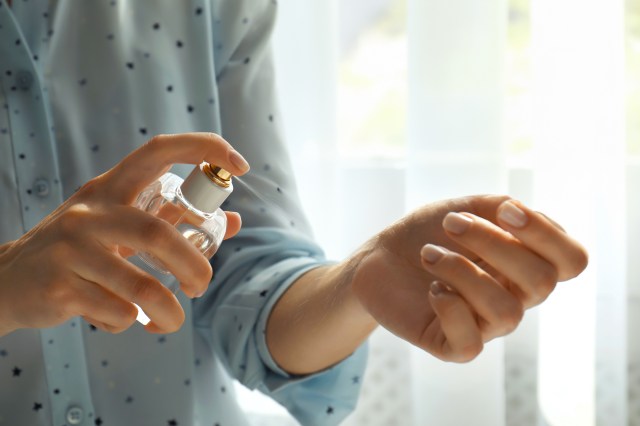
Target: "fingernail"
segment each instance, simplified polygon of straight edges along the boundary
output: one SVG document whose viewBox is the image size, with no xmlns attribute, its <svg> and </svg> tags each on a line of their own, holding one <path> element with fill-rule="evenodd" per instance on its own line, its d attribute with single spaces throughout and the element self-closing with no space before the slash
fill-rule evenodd
<svg viewBox="0 0 640 426">
<path fill-rule="evenodd" d="M 443 224 L 444 229 L 451 233 L 458 235 L 463 234 L 470 226 L 472 222 L 471 218 L 465 215 L 458 213 L 453 212 L 446 215 L 444 219 Z"/>
<path fill-rule="evenodd" d="M 430 291 L 433 296 L 437 296 L 445 292 L 446 290 L 445 286 L 442 283 L 438 281 L 433 281 L 430 286 Z"/>
<path fill-rule="evenodd" d="M 443 257 L 447 253 L 440 247 L 432 244 L 428 244 L 423 246 L 421 250 L 421 255 L 429 264 L 434 264 Z"/>
<path fill-rule="evenodd" d="M 508 202 L 503 203 L 499 210 L 498 214 L 498 218 L 502 221 L 508 224 L 513 227 L 520 228 L 524 227 L 527 223 L 528 219 L 526 213 L 521 209 L 514 203 L 510 201 L 506 201 Z"/>
<path fill-rule="evenodd" d="M 232 150 L 229 155 L 229 159 L 232 164 L 243 172 L 244 172 L 248 171 L 250 167 L 248 163 L 244 158 L 244 157 L 234 150 Z"/>
</svg>

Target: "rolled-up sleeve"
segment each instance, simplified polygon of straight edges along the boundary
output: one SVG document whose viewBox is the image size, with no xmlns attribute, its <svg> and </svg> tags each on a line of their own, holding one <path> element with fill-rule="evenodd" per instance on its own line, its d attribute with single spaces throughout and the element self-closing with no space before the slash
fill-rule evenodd
<svg viewBox="0 0 640 426">
<path fill-rule="evenodd" d="M 292 376 L 280 369 L 271 356 L 265 341 L 265 329 L 271 309 L 277 300 L 300 275 L 313 268 L 325 263 L 317 247 L 311 241 L 294 237 L 274 228 L 257 228 L 243 231 L 241 235 L 228 242 L 230 246 L 241 249 L 228 258 L 224 267 L 217 269 L 211 293 L 195 303 L 196 330 L 205 338 L 233 376 L 249 388 L 257 389 L 270 396 L 284 406 L 304 425 L 322 425 L 337 424 L 355 408 L 360 388 L 362 375 L 366 362 L 367 349 L 365 345 L 340 363 L 319 373 L 306 376 Z"/>
<path fill-rule="evenodd" d="M 275 17 L 276 1 L 239 1 L 219 2 L 211 17 L 221 23 L 214 33 L 217 48 L 216 63 L 222 134 L 251 163 L 252 169 L 247 175 L 234 180 L 234 192 L 223 206 L 227 210 L 238 211 L 243 217 L 243 228 L 237 236 L 225 242 L 213 260 L 214 279 L 206 295 L 194 302 L 194 320 L 197 332 L 207 341 L 230 373 L 246 386 L 264 392 L 284 406 L 304 425 L 321 425 L 338 424 L 355 407 L 365 366 L 367 349 L 365 344 L 349 357 L 336 365 L 316 374 L 299 377 L 289 375 L 278 366 L 270 355 L 265 339 L 265 330 L 272 308 L 285 291 L 305 272 L 329 263 L 320 247 L 315 243 L 298 198 L 289 159 L 279 125 L 281 118 L 277 111 L 272 58 L 269 39 Z"/>
</svg>

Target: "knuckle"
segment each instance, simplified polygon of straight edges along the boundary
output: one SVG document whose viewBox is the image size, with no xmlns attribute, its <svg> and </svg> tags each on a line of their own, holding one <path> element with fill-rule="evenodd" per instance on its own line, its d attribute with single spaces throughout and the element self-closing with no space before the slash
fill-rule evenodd
<svg viewBox="0 0 640 426">
<path fill-rule="evenodd" d="M 448 318 L 452 318 L 458 315 L 461 309 L 458 303 L 451 301 L 441 301 L 437 306 L 437 313 L 442 322 Z"/>
<path fill-rule="evenodd" d="M 68 236 L 74 234 L 78 229 L 78 225 L 77 220 L 80 219 L 80 214 L 74 206 L 65 211 L 58 219 L 57 228 L 63 236 Z"/>
<path fill-rule="evenodd" d="M 146 144 L 145 143 L 145 148 L 148 149 L 155 149 L 159 146 L 163 144 L 165 139 L 166 139 L 166 135 L 162 134 L 157 134 L 150 138 Z"/>
<path fill-rule="evenodd" d="M 440 262 L 447 270 L 447 274 L 454 280 L 460 279 L 465 273 L 468 267 L 468 260 L 462 255 L 458 253 L 454 252 L 449 252 L 445 257 L 446 262 Z"/>
<path fill-rule="evenodd" d="M 77 234 L 79 230 L 84 229 L 87 219 L 91 217 L 90 207 L 82 203 L 77 203 L 67 208 L 57 219 L 57 226 L 62 235 L 69 236 Z"/>
<path fill-rule="evenodd" d="M 218 134 L 214 132 L 207 132 L 203 135 L 207 138 L 216 143 L 225 142 L 223 138 Z"/>
<path fill-rule="evenodd" d="M 185 314 L 183 308 L 178 308 L 174 315 L 168 316 L 167 320 L 167 324 L 164 328 L 168 333 L 172 333 L 178 331 L 181 327 L 185 320 Z"/>
<path fill-rule="evenodd" d="M 558 273 L 556 269 L 550 265 L 539 268 L 536 272 L 533 278 L 532 296 L 533 301 L 536 305 L 544 301 L 554 289 L 558 281 Z"/>
<path fill-rule="evenodd" d="M 479 340 L 474 342 L 467 344 L 458 349 L 453 357 L 452 361 L 459 363 L 467 363 L 473 360 L 481 353 L 483 349 L 483 342 Z"/>
<path fill-rule="evenodd" d="M 110 332 L 114 334 L 118 334 L 130 328 L 132 324 L 136 321 L 137 315 L 137 310 L 132 304 L 128 303 L 119 308 L 118 319 L 118 323 L 110 326 Z"/>
<path fill-rule="evenodd" d="M 210 264 L 207 260 L 202 262 L 198 262 L 200 265 L 196 268 L 194 268 L 194 286 L 198 292 L 198 293 L 206 291 L 211 281 L 213 272 Z"/>
<path fill-rule="evenodd" d="M 482 247 L 493 247 L 501 243 L 500 239 L 495 233 L 491 232 L 481 232 L 483 233 L 479 233 L 478 237 L 477 237 L 479 242 Z"/>
<path fill-rule="evenodd" d="M 80 196 L 87 198 L 91 198 L 100 192 L 100 184 L 99 186 L 100 178 L 98 177 L 94 177 L 86 182 L 80 187 L 76 193 Z"/>
<path fill-rule="evenodd" d="M 151 246 L 161 246 L 166 243 L 172 236 L 173 229 L 166 221 L 149 216 L 141 228 L 141 231 L 146 241 L 148 241 Z"/>
<path fill-rule="evenodd" d="M 510 301 L 501 303 L 498 308 L 497 317 L 497 322 L 498 322 L 501 335 L 505 335 L 514 331 L 520 323 L 524 315 L 524 310 L 521 304 L 514 299 Z"/>
<path fill-rule="evenodd" d="M 161 284 L 153 278 L 144 274 L 137 277 L 131 287 L 131 293 L 133 301 L 140 304 L 151 304 L 158 303 L 162 297 L 162 293 L 160 290 Z"/>
<path fill-rule="evenodd" d="M 138 150 L 142 152 L 149 153 L 154 152 L 162 150 L 167 141 L 167 135 L 163 134 L 156 134 L 146 141 Z"/>
<path fill-rule="evenodd" d="M 55 316 L 64 316 L 71 310 L 76 303 L 75 291 L 73 291 L 64 279 L 55 279 L 45 289 L 43 292 L 43 297 L 52 308 L 60 312 Z"/>
<path fill-rule="evenodd" d="M 588 253 L 584 250 L 580 250 L 572 259 L 570 265 L 568 269 L 568 275 L 567 279 L 569 279 L 578 276 L 583 271 L 587 268 L 589 261 Z"/>
</svg>

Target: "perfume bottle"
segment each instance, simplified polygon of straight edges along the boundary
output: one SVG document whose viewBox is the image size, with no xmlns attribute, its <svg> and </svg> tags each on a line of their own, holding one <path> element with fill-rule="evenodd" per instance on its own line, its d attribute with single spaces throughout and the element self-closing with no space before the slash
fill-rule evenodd
<svg viewBox="0 0 640 426">
<path fill-rule="evenodd" d="M 173 173 L 165 174 L 142 191 L 137 198 L 134 205 L 142 210 L 170 223 L 207 258 L 211 258 L 219 248 L 226 231 L 226 216 L 220 207 L 233 190 L 230 172 L 205 162 L 194 168 L 184 181 Z M 127 260 L 153 276 L 175 293 L 179 290 L 179 283 L 162 262 L 150 253 L 139 252 Z M 146 325 L 150 320 L 138 305 L 137 321 Z"/>
</svg>

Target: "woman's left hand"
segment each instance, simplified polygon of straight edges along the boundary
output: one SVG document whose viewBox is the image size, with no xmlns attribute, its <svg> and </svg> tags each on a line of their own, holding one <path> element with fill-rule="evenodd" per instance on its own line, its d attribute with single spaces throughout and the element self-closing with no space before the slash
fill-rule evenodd
<svg viewBox="0 0 640 426">
<path fill-rule="evenodd" d="M 587 251 L 557 224 L 542 214 L 531 210 L 506 196 L 472 196 L 427 205 L 392 225 L 375 237 L 367 246 L 368 253 L 359 263 L 352 282 L 352 289 L 366 310 L 382 325 L 397 335 L 443 360 L 465 362 L 475 358 L 481 351 L 485 342 L 513 331 L 522 319 L 524 311 L 543 302 L 559 282 L 574 278 L 586 268 L 588 261 Z"/>
</svg>

